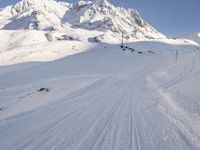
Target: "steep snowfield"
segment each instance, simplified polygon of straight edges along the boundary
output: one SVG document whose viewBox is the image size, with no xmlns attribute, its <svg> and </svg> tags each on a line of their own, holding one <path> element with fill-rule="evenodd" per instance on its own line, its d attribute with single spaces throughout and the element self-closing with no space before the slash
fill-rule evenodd
<svg viewBox="0 0 200 150">
<path fill-rule="evenodd" d="M 97 44 L 89 48 L 86 52 L 49 62 L 27 63 L 9 66 L 0 67 L 0 141 L 1 149 L 6 150 L 13 150 L 20 149 L 33 150 L 38 149 L 45 150 L 49 149 L 70 150 L 96 149 L 107 150 L 135 149 L 170 150 L 200 150 L 200 104 L 199 99 L 200 95 L 198 91 L 200 83 L 200 54 L 199 47 L 195 45 L 183 44 L 177 44 L 177 41 L 139 41 L 126 45 L 133 48 L 137 51 L 122 50 L 119 45 L 107 44 Z M 175 57 L 176 50 L 179 50 L 178 60 L 176 64 Z M 41 88 L 46 88 L 49 90 L 41 90 Z"/>
</svg>

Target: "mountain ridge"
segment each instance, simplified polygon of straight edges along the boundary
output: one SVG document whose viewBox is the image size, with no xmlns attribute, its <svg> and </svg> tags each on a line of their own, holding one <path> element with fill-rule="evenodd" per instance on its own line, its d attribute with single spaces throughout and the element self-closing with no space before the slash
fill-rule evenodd
<svg viewBox="0 0 200 150">
<path fill-rule="evenodd" d="M 75 30 L 79 28 L 92 31 L 101 31 L 103 36 L 107 34 L 112 34 L 112 36 L 120 37 L 122 33 L 128 38 L 139 39 L 144 39 L 165 38 L 165 36 L 159 32 L 142 19 L 138 12 L 133 9 L 127 9 L 116 7 L 108 2 L 107 0 L 87 1 L 83 1 L 81 0 L 75 3 L 59 2 L 52 0 L 22 0 L 16 4 L 5 8 L 0 11 L 0 28 L 4 30 L 41 30 L 45 31 L 62 30 L 67 28 L 71 28 Z"/>
</svg>

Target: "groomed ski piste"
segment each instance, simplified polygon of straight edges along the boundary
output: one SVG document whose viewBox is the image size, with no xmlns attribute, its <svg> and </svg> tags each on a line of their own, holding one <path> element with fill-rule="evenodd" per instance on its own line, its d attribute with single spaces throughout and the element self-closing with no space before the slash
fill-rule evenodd
<svg viewBox="0 0 200 150">
<path fill-rule="evenodd" d="M 126 45 L 135 49 L 133 53 L 129 50 L 122 51 L 120 45 L 108 44 L 95 44 L 84 52 L 65 57 L 54 61 L 46 62 L 30 62 L 19 64 L 0 67 L 0 77 L 1 89 L 0 104 L 1 108 L 0 113 L 0 145 L 2 150 L 49 150 L 53 149 L 66 150 L 143 150 L 198 150 L 200 147 L 200 104 L 199 99 L 200 95 L 199 91 L 200 87 L 200 53 L 198 45 L 182 44 L 175 44 L 165 41 L 151 40 L 149 41 L 140 41 L 127 44 Z M 176 62 L 176 50 L 180 51 Z"/>
<path fill-rule="evenodd" d="M 168 38 L 146 23 L 134 9 L 126 9 L 113 6 L 105 0 L 100 0 L 92 2 L 80 1 L 74 4 L 57 2 L 53 0 L 23 0 L 17 4 L 0 9 L 0 150 L 200 150 L 200 44 L 184 39 L 172 39 Z M 124 46 L 120 45 L 123 32 L 124 38 Z"/>
</svg>

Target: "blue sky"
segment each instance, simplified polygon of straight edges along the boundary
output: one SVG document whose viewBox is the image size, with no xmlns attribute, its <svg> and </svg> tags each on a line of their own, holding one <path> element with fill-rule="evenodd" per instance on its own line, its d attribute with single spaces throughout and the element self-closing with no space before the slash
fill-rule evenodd
<svg viewBox="0 0 200 150">
<path fill-rule="evenodd" d="M 108 0 L 115 5 L 124 7 L 129 8 L 133 8 L 139 11 L 139 12 L 144 19 L 150 24 L 158 30 L 163 33 L 169 36 L 183 35 L 188 33 L 199 32 L 200 30 L 200 0 Z M 13 4 L 21 0 L 1 0 L 0 4 L 0 8 L 10 4 Z M 73 2 L 78 0 L 61 0 L 64 1 Z"/>
</svg>

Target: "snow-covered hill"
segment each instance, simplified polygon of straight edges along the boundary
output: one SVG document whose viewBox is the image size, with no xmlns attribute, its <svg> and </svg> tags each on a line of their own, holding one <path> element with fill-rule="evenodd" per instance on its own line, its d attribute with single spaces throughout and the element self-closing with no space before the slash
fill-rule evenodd
<svg viewBox="0 0 200 150">
<path fill-rule="evenodd" d="M 48 149 L 69 150 L 136 150 L 200 150 L 200 103 L 199 99 L 200 95 L 199 91 L 200 85 L 200 54 L 195 45 L 183 44 L 177 44 L 177 41 L 151 41 L 130 42 L 127 46 L 135 49 L 135 52 L 127 49 L 124 52 L 119 45 L 109 44 L 96 44 L 91 47 L 85 52 L 63 58 L 59 60 L 48 62 L 44 62 L 16 64 L 9 66 L 0 67 L 0 144 L 2 150 L 50 150 Z M 179 50 L 178 58 L 175 62 L 176 54 L 176 50 Z M 19 51 L 27 51 L 22 47 Z M 42 48 L 48 51 L 47 47 L 42 46 Z M 74 43 L 67 42 L 69 46 Z"/>
<path fill-rule="evenodd" d="M 84 51 L 94 43 L 108 43 L 112 44 L 117 43 L 121 43 L 122 35 L 123 34 L 125 43 L 143 39 L 143 40 L 158 39 L 166 40 L 165 36 L 160 33 L 142 19 L 137 11 L 133 9 L 126 9 L 113 6 L 112 4 L 105 0 L 89 1 L 82 1 L 82 0 L 72 4 L 64 2 L 59 2 L 52 0 L 22 0 L 16 4 L 5 8 L 0 9 L 0 55 L 0 64 L 5 65 L 30 61 L 46 61 L 53 60 Z"/>
<path fill-rule="evenodd" d="M 184 43 L 184 41 L 173 41 L 172 39 L 168 39 L 163 35 L 157 31 L 142 19 L 137 11 L 133 9 L 126 9 L 113 6 L 112 4 L 105 0 L 89 1 L 79 1 L 72 4 L 64 2 L 59 2 L 52 0 L 22 0 L 16 4 L 5 8 L 0 9 L 0 49 L 0 64 L 3 65 L 33 61 L 48 61 L 85 51 L 95 43 L 105 43 L 116 44 L 121 43 L 121 37 L 123 33 L 125 43 L 129 43 L 138 40 L 150 40 L 154 39 L 163 42 L 181 44 L 194 44 L 192 43 Z"/>
<path fill-rule="evenodd" d="M 12 6 L 8 6 L 0 11 L 0 20 L 1 28 L 5 30 L 11 30 L 22 29 L 29 30 L 33 29 L 36 30 L 51 31 L 56 30 L 71 29 L 75 31 L 78 27 L 86 30 L 99 31 L 101 32 L 101 36 L 98 38 L 106 38 L 113 37 L 117 38 L 121 37 L 122 32 L 127 39 L 143 39 L 162 38 L 166 37 L 157 31 L 142 19 L 137 11 L 133 9 L 127 9 L 115 7 L 106 0 L 86 1 L 79 1 L 73 4 L 57 2 L 53 0 L 23 0 L 18 3 Z"/>
<path fill-rule="evenodd" d="M 182 38 L 188 39 L 193 41 L 199 44 L 200 44 L 200 33 L 193 33 L 195 34 L 185 35 L 187 36 L 182 36 Z"/>
</svg>

